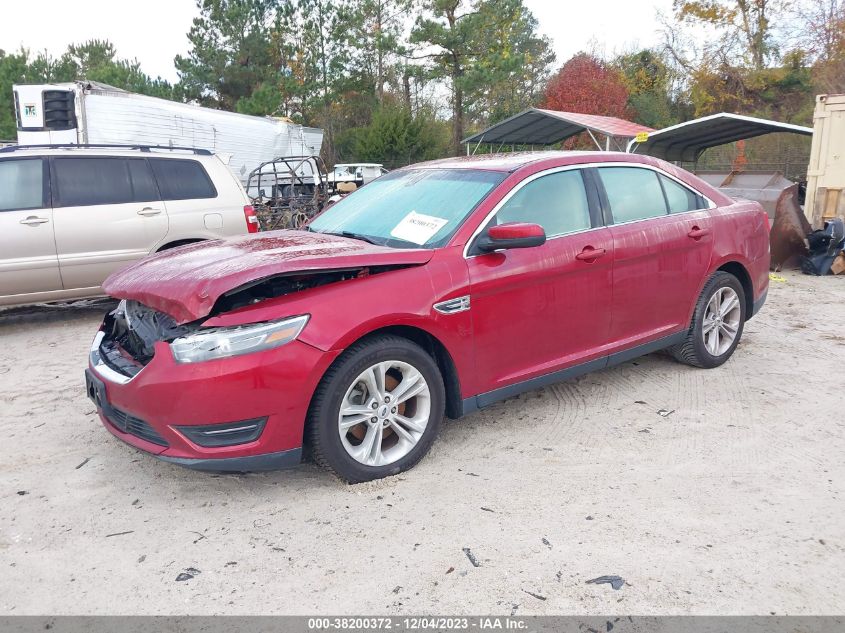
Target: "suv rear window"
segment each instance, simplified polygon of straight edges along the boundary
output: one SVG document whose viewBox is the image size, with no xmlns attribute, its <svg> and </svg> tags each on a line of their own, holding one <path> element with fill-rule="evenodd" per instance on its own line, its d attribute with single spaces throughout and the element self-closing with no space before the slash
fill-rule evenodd
<svg viewBox="0 0 845 633">
<path fill-rule="evenodd" d="M 159 200 L 151 172 L 144 159 L 134 159 L 99 157 L 64 157 L 53 159 L 54 206 L 61 207 L 87 206 Z"/>
<path fill-rule="evenodd" d="M 0 161 L 0 211 L 35 209 L 44 208 L 43 197 L 44 190 L 43 183 L 43 161 L 39 159 L 24 159 L 22 160 L 6 160 Z"/>
<path fill-rule="evenodd" d="M 216 189 L 202 166 L 199 162 L 191 160 L 153 158 L 149 160 L 155 175 L 163 200 L 179 200 L 213 198 L 217 197 Z"/>
</svg>

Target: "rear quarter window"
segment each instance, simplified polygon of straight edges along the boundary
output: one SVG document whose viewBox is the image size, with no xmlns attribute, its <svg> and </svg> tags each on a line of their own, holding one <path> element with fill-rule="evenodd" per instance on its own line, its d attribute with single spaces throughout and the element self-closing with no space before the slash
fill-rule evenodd
<svg viewBox="0 0 845 633">
<path fill-rule="evenodd" d="M 177 159 L 150 158 L 149 161 L 154 173 L 163 200 L 179 200 L 217 198 L 217 191 L 203 166 L 198 161 Z"/>
<path fill-rule="evenodd" d="M 705 208 L 707 208 L 700 196 L 686 187 L 667 177 L 660 175 L 659 177 L 665 193 L 670 213 L 680 213 Z"/>
</svg>

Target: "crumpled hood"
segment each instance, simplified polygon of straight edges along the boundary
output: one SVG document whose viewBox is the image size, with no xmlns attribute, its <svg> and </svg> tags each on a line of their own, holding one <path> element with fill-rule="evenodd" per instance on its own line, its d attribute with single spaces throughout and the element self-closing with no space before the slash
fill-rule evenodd
<svg viewBox="0 0 845 633">
<path fill-rule="evenodd" d="M 149 257 L 111 275 L 102 286 L 106 293 L 119 299 L 132 299 L 172 317 L 180 324 L 196 320 L 208 315 L 221 295 L 245 284 L 273 276 L 299 272 L 342 269 L 371 266 L 424 264 L 432 258 L 432 251 L 425 249 L 397 249 L 373 245 L 363 241 L 331 235 L 301 231 L 283 230 L 222 240 L 214 240 L 189 245 Z"/>
</svg>

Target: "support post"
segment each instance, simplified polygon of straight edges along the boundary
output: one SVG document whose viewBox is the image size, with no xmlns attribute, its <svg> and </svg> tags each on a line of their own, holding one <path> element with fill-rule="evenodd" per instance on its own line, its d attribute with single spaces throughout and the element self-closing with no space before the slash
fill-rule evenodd
<svg viewBox="0 0 845 633">
<path fill-rule="evenodd" d="M 599 151 L 603 151 L 601 150 L 603 149 L 601 145 L 593 134 L 591 130 L 587 129 L 586 130 L 588 134 L 595 144 Z"/>
</svg>

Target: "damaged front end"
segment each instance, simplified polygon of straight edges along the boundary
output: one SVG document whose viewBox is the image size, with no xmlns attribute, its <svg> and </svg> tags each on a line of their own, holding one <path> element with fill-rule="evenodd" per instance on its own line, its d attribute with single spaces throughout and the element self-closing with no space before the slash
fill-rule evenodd
<svg viewBox="0 0 845 633">
<path fill-rule="evenodd" d="M 171 316 L 131 299 L 123 299 L 116 309 L 107 314 L 92 350 L 92 363 L 96 366 L 104 366 L 120 377 L 118 381 L 125 382 L 137 375 L 155 356 L 157 342 L 168 343 L 176 363 L 193 363 L 269 349 L 283 345 L 297 338 L 309 319 L 309 315 L 286 316 L 278 320 L 251 323 L 230 327 L 204 327 L 203 324 L 211 318 L 273 299 L 325 285 L 357 279 L 399 268 L 404 266 L 382 266 L 337 270 L 327 270 L 280 275 L 254 281 L 224 293 L 218 298 L 210 314 L 197 320 L 180 324 Z"/>
<path fill-rule="evenodd" d="M 382 266 L 378 267 L 358 267 L 349 269 L 325 270 L 309 272 L 280 274 L 252 281 L 225 292 L 218 298 L 209 316 L 213 316 L 225 313 L 270 299 L 276 298 L 294 293 L 337 282 L 367 277 L 371 275 L 404 267 L 402 266 Z"/>
<path fill-rule="evenodd" d="M 102 365 L 126 379 L 131 379 L 153 359 L 155 352 L 155 344 L 159 341 L 170 342 L 182 336 L 188 335 L 199 329 L 199 324 L 193 323 L 178 325 L 172 317 L 147 307 L 134 300 L 122 300 L 116 309 L 106 315 L 101 329 L 92 348 L 92 362 L 95 366 Z"/>
<path fill-rule="evenodd" d="M 102 285 L 105 293 L 118 299 L 134 300 L 148 307 L 168 315 L 179 325 L 192 323 L 204 318 L 272 297 L 391 268 L 424 265 L 433 257 L 432 249 L 403 249 L 374 245 L 362 240 L 333 235 L 302 231 L 275 231 L 244 239 L 235 238 L 191 245 L 149 257 L 111 275 Z"/>
</svg>

